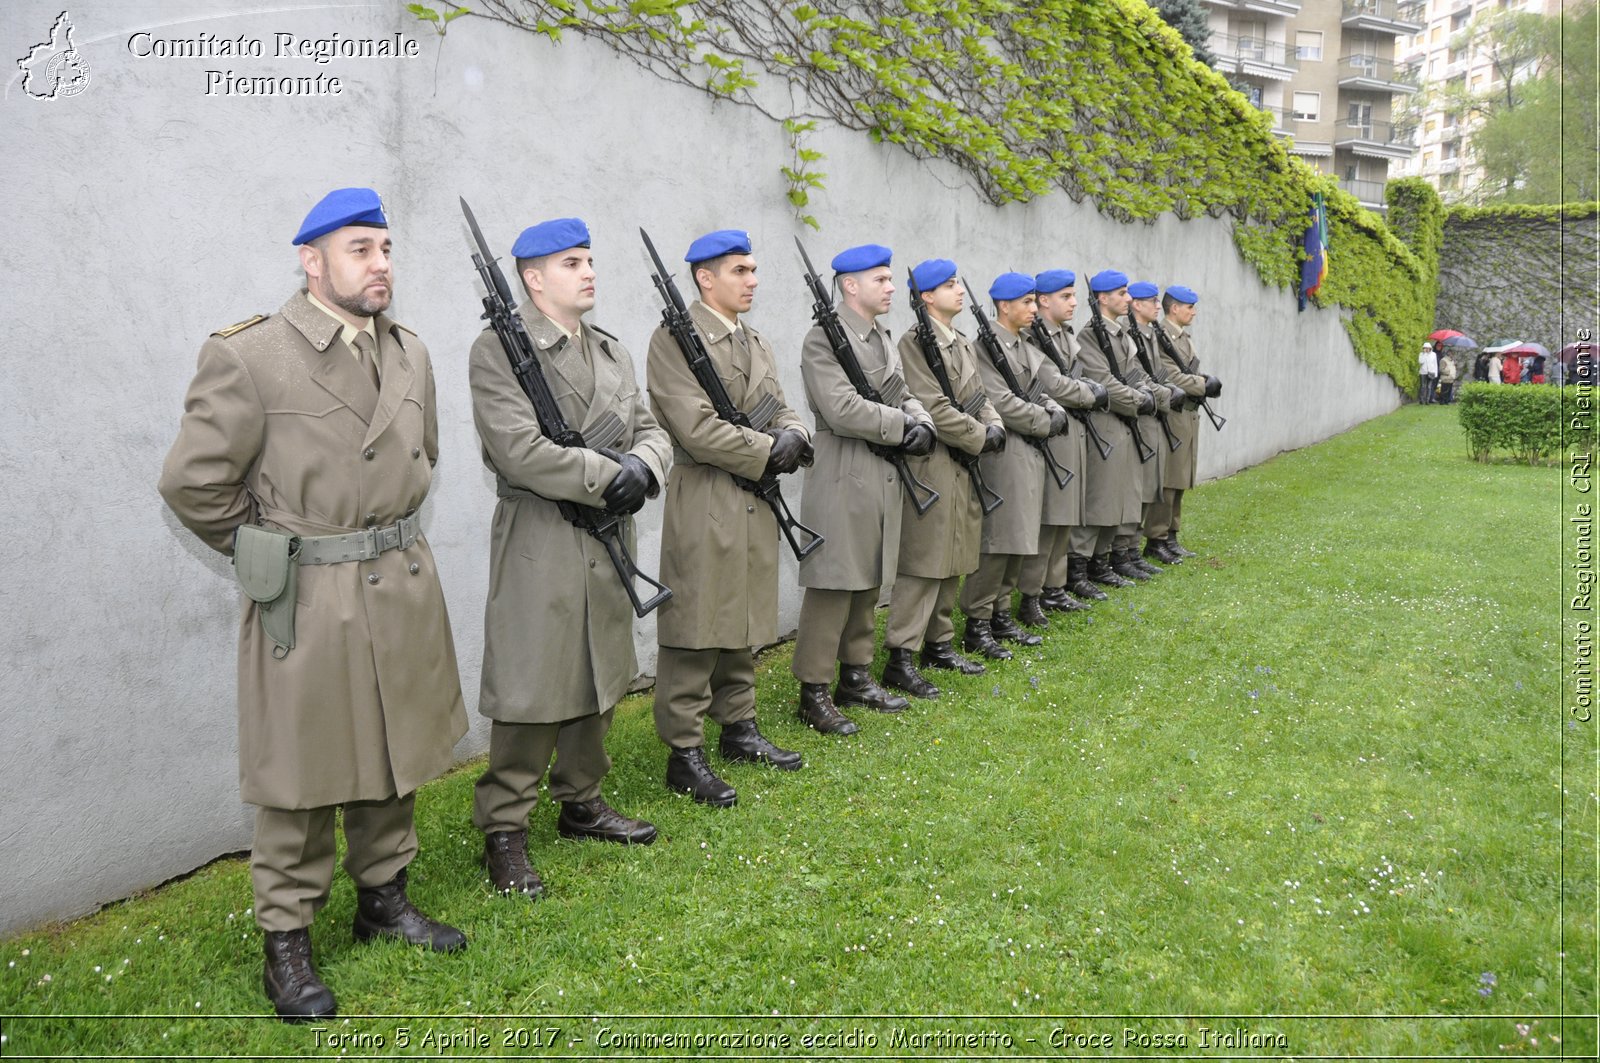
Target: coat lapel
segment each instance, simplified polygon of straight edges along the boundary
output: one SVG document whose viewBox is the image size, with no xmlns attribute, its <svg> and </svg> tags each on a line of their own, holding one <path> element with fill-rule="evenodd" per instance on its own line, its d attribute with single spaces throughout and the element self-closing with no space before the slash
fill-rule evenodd
<svg viewBox="0 0 1600 1063">
<path fill-rule="evenodd" d="M 376 330 L 379 337 L 378 361 L 381 387 L 364 445 L 370 445 L 392 422 L 406 396 L 410 394 L 415 374 L 404 347 L 404 332 L 385 316 L 379 315 L 375 322 Z"/>
<path fill-rule="evenodd" d="M 585 431 L 610 409 L 622 385 L 622 377 L 618 364 L 617 341 L 601 335 L 594 327 L 586 327 L 582 333 L 587 355 L 591 363 L 594 382 L 593 395 L 582 427 Z M 624 415 L 624 423 L 630 419 Z"/>
<path fill-rule="evenodd" d="M 284 318 L 297 329 L 317 353 L 310 375 L 311 380 L 353 411 L 363 422 L 370 425 L 379 397 L 349 349 L 339 338 L 341 324 L 312 305 L 302 291 L 291 297 L 281 310 Z"/>
</svg>

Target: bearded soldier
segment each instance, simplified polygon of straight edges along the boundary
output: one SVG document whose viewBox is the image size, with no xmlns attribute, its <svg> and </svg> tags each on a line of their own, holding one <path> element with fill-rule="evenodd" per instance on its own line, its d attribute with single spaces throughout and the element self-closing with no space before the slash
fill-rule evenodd
<svg viewBox="0 0 1600 1063">
<path fill-rule="evenodd" d="M 330 894 L 335 859 L 335 814 L 341 806 L 348 853 L 343 865 L 357 886 L 355 938 L 392 937 L 445 952 L 466 946 L 462 932 L 422 915 L 407 898 L 407 868 L 419 849 L 412 815 L 416 788 L 448 769 L 466 721 L 445 601 L 417 511 L 425 499 L 438 453 L 434 380 L 427 350 L 417 336 L 385 315 L 394 290 L 388 223 L 378 194 L 364 187 L 332 191 L 311 209 L 294 238 L 306 284 L 273 316 L 260 315 L 215 333 L 203 345 L 178 435 L 162 470 L 160 492 L 179 519 L 213 549 L 232 555 L 247 597 L 238 634 L 240 797 L 257 808 L 251 867 L 256 921 L 264 932 L 264 988 L 280 1018 L 297 1022 L 335 1014 L 336 1002 L 313 965 L 309 925 Z"/>
</svg>

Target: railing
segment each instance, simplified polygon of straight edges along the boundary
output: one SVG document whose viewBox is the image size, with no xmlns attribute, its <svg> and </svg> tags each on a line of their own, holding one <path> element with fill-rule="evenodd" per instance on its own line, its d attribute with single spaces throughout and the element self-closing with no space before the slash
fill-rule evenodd
<svg viewBox="0 0 1600 1063">
<path fill-rule="evenodd" d="M 1273 129 L 1281 131 L 1286 131 L 1290 129 L 1292 120 L 1292 110 L 1284 107 L 1270 107 L 1259 104 L 1254 104 L 1258 110 L 1273 117 Z"/>
<path fill-rule="evenodd" d="M 1396 148 L 1415 148 L 1415 124 L 1397 124 L 1389 121 L 1379 120 L 1353 121 L 1347 119 L 1338 123 L 1335 135 L 1336 143 L 1342 144 L 1347 141 L 1356 140 Z"/>
<path fill-rule="evenodd" d="M 1210 40 L 1211 50 L 1220 58 L 1240 62 L 1260 63 L 1291 70 L 1298 69 L 1298 61 L 1292 47 L 1281 42 L 1252 37 L 1242 37 L 1220 33 L 1212 33 Z"/>
<path fill-rule="evenodd" d="M 1382 181 L 1342 179 L 1338 182 L 1342 188 L 1354 195 L 1362 204 L 1377 205 L 1381 206 L 1385 204 L 1384 191 L 1386 182 Z"/>
<path fill-rule="evenodd" d="M 1340 79 L 1360 78 L 1381 82 L 1387 85 L 1398 85 L 1413 89 L 1420 88 L 1419 76 L 1420 66 L 1415 63 L 1400 63 L 1369 54 L 1356 54 L 1342 57 L 1338 60 L 1338 75 Z"/>
<path fill-rule="evenodd" d="M 1425 4 L 1417 0 L 1342 0 L 1342 21 L 1361 18 L 1420 27 L 1425 21 L 1424 10 Z"/>
</svg>

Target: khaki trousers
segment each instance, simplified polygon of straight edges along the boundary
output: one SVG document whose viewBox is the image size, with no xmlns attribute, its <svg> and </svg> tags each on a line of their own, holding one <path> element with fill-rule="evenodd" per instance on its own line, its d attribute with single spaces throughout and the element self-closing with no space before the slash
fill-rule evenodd
<svg viewBox="0 0 1600 1063">
<path fill-rule="evenodd" d="M 715 648 L 694 650 L 659 646 L 653 711 L 658 737 L 672 749 L 692 748 L 704 745 L 704 721 L 707 716 L 722 725 L 755 718 L 755 669 L 753 655 L 749 648 L 723 649 Z"/>
<path fill-rule="evenodd" d="M 600 783 L 612 765 L 603 743 L 613 719 L 614 708 L 602 712 L 555 723 L 492 723 L 488 766 L 475 785 L 473 824 L 486 833 L 527 830 L 529 817 L 537 802 L 540 782 L 549 768 L 551 800 L 581 802 L 600 797 Z M 554 768 L 550 768 L 552 753 L 555 758 Z"/>
<path fill-rule="evenodd" d="M 801 683 L 820 684 L 833 682 L 836 662 L 859 666 L 870 666 L 874 653 L 874 612 L 880 589 L 875 587 L 866 590 L 850 591 L 805 588 L 792 666 L 793 673 Z"/>
<path fill-rule="evenodd" d="M 1041 529 L 1039 541 L 1040 545 L 1039 551 L 1023 560 L 1019 575 L 1018 586 L 1023 596 L 1038 596 L 1045 587 L 1054 587 L 1063 585 L 1065 581 L 1065 557 L 1070 537 L 1069 526 L 1044 525 Z M 1059 582 L 1052 581 L 1053 570 L 1052 565 L 1059 558 L 1062 574 Z"/>
<path fill-rule="evenodd" d="M 1024 555 L 998 554 L 980 554 L 979 566 L 966 580 L 961 590 L 960 603 L 963 613 L 972 619 L 989 620 L 996 611 L 1010 613 L 1010 593 L 1018 584 Z"/>
<path fill-rule="evenodd" d="M 1164 488 L 1162 501 L 1149 505 L 1143 525 L 1145 537 L 1157 539 L 1165 538 L 1169 532 L 1174 533 L 1180 529 L 1181 509 L 1184 489 L 1174 488 Z"/>
<path fill-rule="evenodd" d="M 256 923 L 266 932 L 284 932 L 308 927 L 327 900 L 331 889 L 336 852 L 335 817 L 340 805 L 301 810 L 257 807 L 251 867 Z M 342 806 L 347 853 L 343 866 L 358 887 L 369 888 L 385 884 L 410 863 L 419 849 L 413 821 L 415 793 L 379 801 L 349 802 Z"/>
<path fill-rule="evenodd" d="M 954 634 L 952 615 L 961 582 L 960 575 L 944 579 L 899 575 L 893 587 L 885 638 L 886 647 L 893 649 L 915 649 L 927 643 L 947 642 L 953 640 Z"/>
<path fill-rule="evenodd" d="M 1112 547 L 1117 528 L 1113 526 L 1073 526 L 1069 533 L 1069 550 L 1072 555 L 1084 558 L 1089 558 L 1108 552 Z"/>
<path fill-rule="evenodd" d="M 1137 522 L 1129 522 L 1117 526 L 1112 548 L 1118 551 L 1138 548 L 1140 544 L 1140 530 L 1141 524 Z M 1147 513 L 1151 503 L 1144 503 L 1141 508 L 1141 514 Z"/>
</svg>

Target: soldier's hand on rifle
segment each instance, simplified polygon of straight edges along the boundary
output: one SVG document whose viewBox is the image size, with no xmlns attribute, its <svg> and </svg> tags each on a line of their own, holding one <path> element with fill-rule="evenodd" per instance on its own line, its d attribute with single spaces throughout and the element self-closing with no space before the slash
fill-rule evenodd
<svg viewBox="0 0 1600 1063">
<path fill-rule="evenodd" d="M 803 433 L 790 427 L 773 432 L 774 443 L 769 454 L 765 472 L 772 475 L 783 475 L 794 472 L 800 465 L 809 445 Z"/>
<path fill-rule="evenodd" d="M 607 510 L 623 515 L 635 513 L 642 508 L 654 479 L 647 465 L 639 458 L 631 454 L 621 454 L 609 448 L 603 448 L 598 452 L 619 463 L 621 468 L 602 494 Z"/>
<path fill-rule="evenodd" d="M 913 456 L 925 456 L 931 452 L 936 441 L 936 436 L 931 426 L 919 421 L 911 421 L 906 430 L 900 447 L 904 452 Z"/>
<path fill-rule="evenodd" d="M 1108 392 L 1102 384 L 1093 380 L 1085 380 L 1093 395 L 1093 403 L 1090 409 L 1104 410 L 1108 408 L 1109 402 Z"/>
<path fill-rule="evenodd" d="M 997 452 L 1004 449 L 1006 442 L 1006 434 L 1004 428 L 998 425 L 986 425 L 985 430 L 985 439 L 981 453 Z"/>
<path fill-rule="evenodd" d="M 1176 410 L 1181 410 L 1187 397 L 1185 392 L 1179 387 L 1175 385 L 1168 385 L 1171 393 L 1171 409 Z"/>
<path fill-rule="evenodd" d="M 1220 396 L 1222 388 L 1222 384 L 1219 378 L 1209 374 L 1205 375 L 1205 393 L 1206 397 L 1214 398 Z"/>
<path fill-rule="evenodd" d="M 1053 436 L 1062 434 L 1066 429 L 1068 421 L 1068 416 L 1065 410 L 1058 406 L 1051 406 L 1049 410 L 1050 423 L 1049 434 Z"/>
<path fill-rule="evenodd" d="M 1157 407 L 1154 395 L 1148 391 L 1140 390 L 1140 396 L 1141 396 L 1137 412 L 1142 415 L 1149 415 L 1155 412 Z"/>
</svg>

